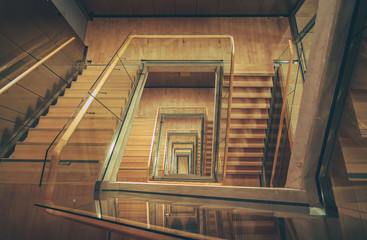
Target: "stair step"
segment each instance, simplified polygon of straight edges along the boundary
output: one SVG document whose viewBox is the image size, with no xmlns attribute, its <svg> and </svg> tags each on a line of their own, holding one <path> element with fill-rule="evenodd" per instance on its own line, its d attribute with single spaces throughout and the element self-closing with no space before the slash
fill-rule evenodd
<svg viewBox="0 0 367 240">
<path fill-rule="evenodd" d="M 102 90 L 103 89 L 130 89 L 131 87 L 131 83 L 127 81 L 123 82 L 111 82 L 107 81 L 103 86 Z M 77 81 L 72 83 L 72 89 L 87 90 L 88 90 L 92 87 L 93 83 L 94 82 L 79 82 Z"/>
<path fill-rule="evenodd" d="M 264 143 L 229 143 L 229 148 L 264 148 Z"/>
<path fill-rule="evenodd" d="M 235 175 L 250 174 L 261 174 L 261 170 L 227 170 L 226 173 L 228 174 Z"/>
<path fill-rule="evenodd" d="M 253 91 L 243 92 L 233 91 L 232 96 L 232 98 L 271 98 L 271 94 L 270 89 L 267 91 L 261 92 L 257 92 Z"/>
<path fill-rule="evenodd" d="M 102 97 L 114 97 L 118 98 L 119 97 L 128 97 L 129 93 L 129 90 L 125 89 L 119 90 L 121 89 L 101 89 L 101 90 L 96 96 L 98 99 Z M 83 97 L 87 95 L 88 93 L 88 91 L 87 90 L 75 89 L 67 89 L 63 97 Z"/>
<path fill-rule="evenodd" d="M 234 84 L 233 84 L 235 88 L 240 87 L 273 87 L 273 83 L 271 79 L 263 80 L 264 79 L 258 80 L 243 80 L 235 79 Z"/>
<path fill-rule="evenodd" d="M 101 102 L 100 104 L 98 101 L 94 100 L 92 104 L 91 105 L 92 107 L 101 106 L 101 103 L 107 107 L 120 107 L 124 106 L 126 102 L 126 98 L 120 97 L 100 97 L 97 99 Z M 60 107 L 71 107 L 75 106 L 75 107 L 81 102 L 82 98 L 78 97 L 60 97 L 57 103 L 57 106 Z"/>
<path fill-rule="evenodd" d="M 257 161 L 228 161 L 227 166 L 262 166 L 262 162 L 261 161 L 255 162 Z"/>
<path fill-rule="evenodd" d="M 234 138 L 247 139 L 251 138 L 258 139 L 263 139 L 267 136 L 266 135 L 265 133 L 230 133 L 229 136 L 229 138 Z"/>
<path fill-rule="evenodd" d="M 263 156 L 263 152 L 228 152 L 228 158 L 237 157 L 261 157 Z"/>
<path fill-rule="evenodd" d="M 257 123 L 251 124 L 252 123 L 246 124 L 235 124 L 231 123 L 230 126 L 231 130 L 234 129 L 265 129 L 267 128 L 267 124 L 255 124 Z"/>
<path fill-rule="evenodd" d="M 26 184 L 38 184 L 40 180 L 41 173 L 43 166 L 43 162 L 18 162 L 14 163 L 10 162 L 4 162 L 0 164 L 3 166 L 0 169 L 0 182 L 5 183 L 7 182 L 13 184 L 17 183 Z M 70 165 L 59 165 L 57 172 L 58 174 L 57 179 L 58 183 L 67 182 L 93 182 L 97 179 L 100 168 L 100 163 L 91 163 L 88 162 L 84 163 L 73 163 Z M 48 166 L 46 166 L 45 171 L 45 176 L 47 176 Z"/>
<path fill-rule="evenodd" d="M 268 103 L 232 103 L 231 108 L 234 109 L 268 109 L 270 106 L 270 104 Z M 224 107 L 227 108 L 227 106 Z"/>
<path fill-rule="evenodd" d="M 112 129 L 77 129 L 72 135 L 68 143 L 109 143 L 112 137 L 113 131 Z M 51 143 L 58 134 L 60 130 L 39 129 L 35 128 L 30 130 L 26 139 L 27 142 L 48 143 Z"/>
<path fill-rule="evenodd" d="M 231 113 L 231 120 L 244 119 L 268 119 L 268 113 Z M 226 115 L 222 117 L 227 117 Z"/>
<path fill-rule="evenodd" d="M 90 145 L 85 144 L 81 145 L 82 144 L 67 144 L 64 148 L 61 154 L 61 160 L 91 160 L 95 159 L 100 160 L 104 160 L 106 154 L 107 144 L 88 144 Z M 50 144 L 40 143 L 42 144 L 34 143 L 22 142 L 18 142 L 16 146 L 15 150 L 11 158 L 14 159 L 44 159 L 46 151 Z M 55 147 L 54 146 L 49 149 L 49 157 Z"/>
<path fill-rule="evenodd" d="M 134 157 L 145 156 L 149 156 L 150 152 L 150 149 L 143 151 L 138 151 L 130 150 L 126 149 L 124 152 L 124 158 L 127 157 Z"/>
<path fill-rule="evenodd" d="M 120 116 L 122 112 L 123 108 L 121 106 L 115 107 L 110 107 L 109 105 L 108 109 L 107 109 L 100 104 L 92 103 L 92 104 L 88 109 L 86 113 L 83 118 L 90 117 L 94 118 L 99 117 L 114 117 L 112 113 L 113 113 L 117 116 Z M 56 105 L 55 106 L 51 106 L 49 109 L 49 113 L 47 115 L 48 118 L 56 117 L 69 117 L 75 111 L 76 107 L 64 107 Z"/>
<path fill-rule="evenodd" d="M 131 81 L 129 77 L 125 74 L 123 75 L 118 76 L 116 75 L 110 75 L 106 82 L 125 83 L 131 83 Z M 77 82 L 93 83 L 97 80 L 98 76 L 97 77 L 94 75 L 80 75 L 79 77 L 78 75 Z M 132 76 L 130 77 L 133 79 L 134 76 Z"/>
<path fill-rule="evenodd" d="M 148 161 L 144 162 L 125 162 L 121 163 L 120 168 L 121 169 L 126 169 L 124 170 L 131 169 L 143 169 L 143 168 L 147 169 L 148 167 Z"/>
<path fill-rule="evenodd" d="M 124 72 L 128 71 L 130 73 L 137 71 L 139 69 L 139 65 L 137 64 L 131 64 L 127 65 L 125 64 L 124 66 L 118 65 L 114 67 L 114 71 L 111 72 L 125 71 Z M 83 76 L 85 72 L 97 72 L 102 73 L 102 72 L 106 67 L 106 65 L 87 65 L 87 69 L 83 71 Z"/>
<path fill-rule="evenodd" d="M 79 124 L 77 128 L 80 129 L 114 129 L 116 126 L 118 122 L 117 118 L 113 117 L 100 117 L 96 118 L 83 118 Z M 39 123 L 37 126 L 37 129 L 61 129 L 68 120 L 70 118 L 66 117 L 53 117 L 41 116 Z M 66 128 L 68 128 L 68 126 L 74 118 L 72 118 L 69 122 Z"/>
</svg>

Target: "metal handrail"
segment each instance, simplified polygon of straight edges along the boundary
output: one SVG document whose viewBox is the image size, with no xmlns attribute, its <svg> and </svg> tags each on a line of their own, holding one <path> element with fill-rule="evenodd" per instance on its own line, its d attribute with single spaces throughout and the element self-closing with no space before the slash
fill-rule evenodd
<svg viewBox="0 0 367 240">
<path fill-rule="evenodd" d="M 61 152 L 68 142 L 72 135 L 75 130 L 90 106 L 97 95 L 110 75 L 114 68 L 117 64 L 120 58 L 134 39 L 183 39 L 181 38 L 190 39 L 229 39 L 231 43 L 231 56 L 230 89 L 228 109 L 228 115 L 230 118 L 231 112 L 231 102 L 233 85 L 234 71 L 234 55 L 235 57 L 234 40 L 231 35 L 129 35 L 121 48 L 115 56 L 111 63 L 101 77 L 101 79 L 95 89 L 81 109 L 75 117 L 68 128 L 62 136 L 51 154 L 51 158 L 49 174 L 49 179 L 51 183 L 56 182 L 57 176 L 57 163 L 60 159 Z M 45 194 L 45 199 L 51 199 L 54 191 L 54 184 L 49 184 Z M 229 125 L 230 121 L 228 121 L 227 128 L 227 134 L 226 141 L 229 142 Z M 225 159 L 225 169 L 228 149 L 228 144 L 226 144 Z"/>
<path fill-rule="evenodd" d="M 2 88 L 0 90 L 0 95 L 2 94 L 22 79 L 28 75 L 34 70 L 41 65 L 46 61 L 57 53 L 65 47 L 74 40 L 75 40 L 75 37 L 73 37 L 71 38 L 59 47 L 53 51 L 41 60 L 39 61 L 31 67 L 17 77 L 9 83 Z"/>
</svg>

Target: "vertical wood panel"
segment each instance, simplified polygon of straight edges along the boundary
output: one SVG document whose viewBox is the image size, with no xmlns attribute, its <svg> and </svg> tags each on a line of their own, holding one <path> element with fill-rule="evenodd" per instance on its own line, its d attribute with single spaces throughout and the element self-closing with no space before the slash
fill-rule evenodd
<svg viewBox="0 0 367 240">
<path fill-rule="evenodd" d="M 157 15 L 173 15 L 175 12 L 174 5 L 174 1 L 170 0 L 153 0 L 153 2 L 156 16 Z"/>
<path fill-rule="evenodd" d="M 131 2 L 133 9 L 135 15 L 154 15 L 154 11 L 153 4 L 152 0 L 131 0 Z"/>
<path fill-rule="evenodd" d="M 262 3 L 261 1 L 253 0 L 241 0 L 241 3 L 239 9 L 239 14 L 258 14 Z"/>
<path fill-rule="evenodd" d="M 133 10 L 132 6 L 130 1 L 112 0 L 108 0 L 110 3 L 111 8 L 112 8 L 114 13 L 120 15 L 131 15 L 134 13 Z"/>
<path fill-rule="evenodd" d="M 221 0 L 218 7 L 217 13 L 220 14 L 238 14 L 238 10 L 240 5 L 240 0 Z"/>
<path fill-rule="evenodd" d="M 196 14 L 196 0 L 175 0 L 175 13 L 178 15 L 192 15 Z"/>
<path fill-rule="evenodd" d="M 218 5 L 220 0 L 197 0 L 197 13 L 198 15 L 203 14 L 203 15 L 210 14 L 215 14 L 217 13 Z"/>
<path fill-rule="evenodd" d="M 92 1 L 91 5 L 93 6 L 91 8 L 93 12 L 97 12 L 99 14 L 116 14 L 111 7 L 109 0 L 100 0 L 96 1 Z"/>
</svg>

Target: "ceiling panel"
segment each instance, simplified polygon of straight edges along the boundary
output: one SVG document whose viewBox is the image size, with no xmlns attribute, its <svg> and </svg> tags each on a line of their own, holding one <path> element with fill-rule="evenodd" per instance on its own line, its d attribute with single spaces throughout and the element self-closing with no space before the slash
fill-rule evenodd
<svg viewBox="0 0 367 240">
<path fill-rule="evenodd" d="M 175 11 L 175 5 L 173 0 L 153 0 L 154 10 L 155 8 L 155 14 L 158 15 L 174 15 Z"/>
<path fill-rule="evenodd" d="M 277 12 L 280 14 L 285 14 L 289 13 L 300 0 L 264 0 L 259 12 L 260 12 L 263 14 L 272 14 L 273 12 Z"/>
<path fill-rule="evenodd" d="M 109 0 L 96 0 L 91 2 L 91 7 L 92 11 L 96 14 L 108 14 L 112 13 L 113 14 L 117 14 L 112 9 Z"/>
<path fill-rule="evenodd" d="M 220 0 L 197 0 L 197 14 L 200 15 L 200 14 L 205 15 L 212 15 L 217 13 L 218 5 Z"/>
<path fill-rule="evenodd" d="M 285 15 L 290 13 L 290 11 L 294 9 L 298 2 L 302 2 L 304 0 L 77 0 L 88 14 L 93 14 L 95 16 L 102 15 L 102 17 L 109 16 L 154 16 L 152 15 L 161 16 L 167 15 L 172 16 L 176 15 L 178 16 L 187 15 L 194 16 L 211 15 L 215 16 L 228 15 L 228 16 L 235 15 Z"/>
<path fill-rule="evenodd" d="M 240 5 L 238 13 L 241 14 L 258 14 L 261 6 L 262 5 L 262 1 L 254 0 L 242 0 Z"/>
<path fill-rule="evenodd" d="M 174 0 L 175 2 L 175 13 L 178 15 L 195 15 L 196 13 L 196 0 Z"/>
<path fill-rule="evenodd" d="M 232 15 L 238 14 L 238 10 L 241 2 L 241 0 L 220 0 L 217 12 L 217 14 L 224 14 L 222 15 L 234 14 Z"/>
<path fill-rule="evenodd" d="M 117 15 L 133 15 L 133 9 L 130 1 L 123 0 L 108 0 L 110 3 L 111 8 L 112 8 L 114 13 Z"/>
<path fill-rule="evenodd" d="M 153 5 L 153 1 L 151 0 L 131 0 L 131 2 L 133 9 L 134 15 L 153 15 L 155 14 Z"/>
</svg>

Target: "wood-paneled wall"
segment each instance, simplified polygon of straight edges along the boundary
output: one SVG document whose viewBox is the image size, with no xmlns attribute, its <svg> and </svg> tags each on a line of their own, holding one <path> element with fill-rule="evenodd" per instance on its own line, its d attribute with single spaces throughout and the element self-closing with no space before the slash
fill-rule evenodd
<svg viewBox="0 0 367 240">
<path fill-rule="evenodd" d="M 207 108 L 208 114 L 208 119 L 213 119 L 214 109 L 214 88 L 145 88 L 139 106 L 137 117 L 156 117 L 157 110 L 159 106 L 166 107 L 203 107 Z"/>
<path fill-rule="evenodd" d="M 234 37 L 236 54 L 235 62 L 237 65 L 254 64 L 272 64 L 273 59 L 277 58 L 287 46 L 287 41 L 290 37 L 288 19 L 283 17 L 273 18 L 268 17 L 264 18 L 131 18 L 95 19 L 88 24 L 85 43 L 89 46 L 88 59 L 95 63 L 107 63 L 112 56 L 123 41 L 130 32 L 137 33 L 156 33 L 163 32 L 173 34 L 179 34 L 202 33 L 206 34 L 215 33 L 225 33 L 230 34 Z"/>
</svg>

